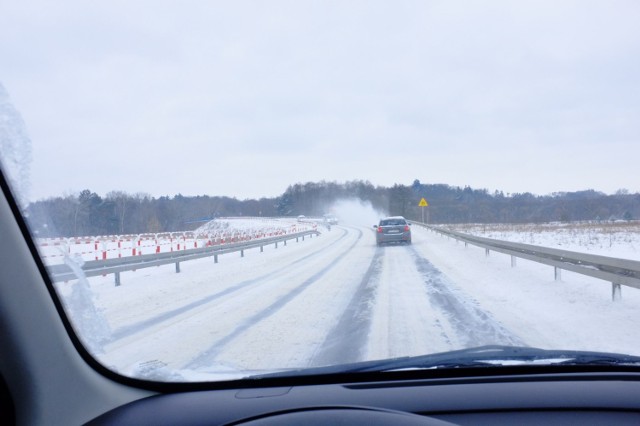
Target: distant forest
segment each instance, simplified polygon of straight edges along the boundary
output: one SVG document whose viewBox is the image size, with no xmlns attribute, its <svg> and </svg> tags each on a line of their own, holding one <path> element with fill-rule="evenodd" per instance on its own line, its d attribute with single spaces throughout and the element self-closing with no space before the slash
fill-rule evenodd
<svg viewBox="0 0 640 426">
<path fill-rule="evenodd" d="M 30 204 L 26 210 L 30 225 L 39 237 L 47 237 L 152 233 L 191 230 L 203 223 L 217 217 L 246 216 L 317 216 L 327 213 L 330 205 L 340 199 L 355 198 L 370 203 L 376 209 L 392 215 L 401 215 L 414 220 L 421 220 L 420 199 L 426 198 L 430 223 L 537 223 L 558 221 L 609 220 L 630 220 L 640 218 L 640 194 L 622 189 L 611 195 L 591 190 L 558 193 L 542 196 L 525 193 L 504 194 L 500 191 L 490 192 L 485 189 L 462 188 L 443 184 L 424 184 L 416 180 L 410 185 L 396 184 L 391 187 L 375 186 L 368 181 L 300 183 L 289 186 L 282 195 L 272 198 L 239 200 L 235 198 L 216 196 L 164 196 L 157 198 L 142 193 L 130 194 L 120 191 L 109 192 L 103 197 L 87 189 L 75 195 L 51 198 Z"/>
</svg>

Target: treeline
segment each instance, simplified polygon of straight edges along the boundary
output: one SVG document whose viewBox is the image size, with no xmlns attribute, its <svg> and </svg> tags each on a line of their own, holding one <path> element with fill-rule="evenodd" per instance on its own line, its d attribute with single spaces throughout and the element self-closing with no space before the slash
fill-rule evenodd
<svg viewBox="0 0 640 426">
<path fill-rule="evenodd" d="M 241 201 L 235 198 L 212 196 L 163 196 L 156 198 L 144 193 L 130 194 L 120 191 L 113 191 L 103 197 L 89 190 L 83 190 L 79 194 L 47 199 L 30 204 L 27 209 L 27 217 L 32 228 L 40 237 L 47 237 L 152 233 L 190 230 L 215 217 L 230 216 L 275 216 L 274 199 L 247 200 Z"/>
<path fill-rule="evenodd" d="M 405 190 L 417 197 L 424 197 L 429 201 L 430 219 L 435 223 L 530 223 L 605 220 L 630 220 L 640 218 L 640 193 L 631 194 L 623 189 L 612 195 L 592 190 L 572 192 L 559 192 L 543 196 L 538 196 L 527 192 L 523 193 L 505 194 L 500 191 L 490 192 L 485 189 L 475 190 L 469 187 L 452 187 L 445 185 L 422 184 L 416 180 L 411 187 Z M 418 206 L 414 203 L 407 209 L 407 215 L 415 218 L 418 214 Z"/>
<path fill-rule="evenodd" d="M 297 184 L 290 186 L 277 200 L 278 214 L 283 215 L 310 214 L 315 215 L 322 214 L 333 200 L 348 197 L 353 197 L 370 202 L 374 208 L 392 215 L 401 215 L 414 220 L 421 220 L 422 212 L 418 204 L 420 198 L 425 198 L 429 204 L 427 208 L 430 223 L 517 223 L 594 220 L 628 220 L 640 218 L 640 193 L 632 194 L 623 189 L 612 196 L 592 190 L 573 192 L 560 192 L 545 196 L 539 196 L 528 193 L 505 194 L 500 191 L 490 192 L 485 189 L 473 189 L 468 186 L 463 188 L 440 184 L 423 184 L 417 179 L 410 185 L 395 184 L 391 187 L 374 187 L 371 183 L 363 181 L 355 181 L 342 184 L 327 182 Z"/>
<path fill-rule="evenodd" d="M 621 190 L 612 195 L 590 190 L 538 196 L 528 193 L 505 194 L 499 191 L 491 193 L 485 189 L 462 188 L 441 184 L 422 184 L 418 179 L 410 185 L 396 184 L 391 187 L 375 186 L 368 181 L 299 183 L 289 186 L 281 197 L 241 200 L 235 198 L 214 196 L 165 196 L 156 198 L 146 194 L 130 194 L 115 190 L 103 197 L 89 190 L 64 197 L 57 197 L 32 203 L 27 210 L 30 224 L 37 235 L 45 237 L 150 233 L 190 230 L 215 217 L 238 216 L 315 216 L 327 213 L 333 201 L 349 198 L 370 202 L 373 207 L 390 215 L 402 215 L 413 220 L 421 220 L 422 210 L 417 204 L 422 197 L 428 201 L 427 213 L 430 223 L 517 223 L 584 220 L 628 220 L 640 218 L 640 194 Z"/>
</svg>

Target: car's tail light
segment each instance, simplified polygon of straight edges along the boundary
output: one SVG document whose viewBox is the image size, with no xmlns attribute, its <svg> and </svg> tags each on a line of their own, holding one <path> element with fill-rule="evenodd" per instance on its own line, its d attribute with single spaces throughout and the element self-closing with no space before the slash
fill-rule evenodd
<svg viewBox="0 0 640 426">
<path fill-rule="evenodd" d="M 383 233 L 383 231 L 382 227 L 379 226 L 377 229 L 378 234 L 379 233 Z"/>
<path fill-rule="evenodd" d="M 406 232 L 408 232 L 410 230 L 409 225 L 405 225 L 404 230 Z"/>
</svg>

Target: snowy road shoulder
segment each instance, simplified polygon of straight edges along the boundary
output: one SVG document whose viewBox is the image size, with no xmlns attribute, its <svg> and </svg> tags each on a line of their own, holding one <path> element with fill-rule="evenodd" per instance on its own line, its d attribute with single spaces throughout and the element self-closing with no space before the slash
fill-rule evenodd
<svg viewBox="0 0 640 426">
<path fill-rule="evenodd" d="M 489 313 L 515 334 L 525 337 L 527 345 L 545 348 L 558 348 L 635 353 L 640 352 L 640 330 L 629 328 L 624 324 L 632 324 L 640 313 L 640 291 L 624 286 L 622 300 L 616 304 L 611 301 L 611 284 L 605 281 L 565 271 L 561 281 L 554 281 L 553 268 L 533 262 L 521 261 L 512 269 L 509 256 L 493 253 L 487 258 L 485 250 L 463 244 L 414 226 L 416 250 L 443 272 L 456 287 L 472 297 Z"/>
</svg>

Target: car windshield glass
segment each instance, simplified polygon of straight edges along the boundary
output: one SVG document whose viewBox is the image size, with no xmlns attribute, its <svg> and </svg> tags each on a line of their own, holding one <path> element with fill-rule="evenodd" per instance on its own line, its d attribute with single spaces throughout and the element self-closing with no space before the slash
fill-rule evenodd
<svg viewBox="0 0 640 426">
<path fill-rule="evenodd" d="M 340 371 L 368 371 L 408 368 L 501 368 L 519 361 L 539 365 L 598 364 L 635 366 L 640 352 L 640 182 L 637 175 L 640 155 L 640 2 L 452 2 L 427 0 L 323 2 L 83 2 L 7 2 L 0 13 L 0 163 L 50 285 L 81 345 L 98 363 L 122 376 L 169 382 L 227 381 L 274 374 Z"/>
</svg>

